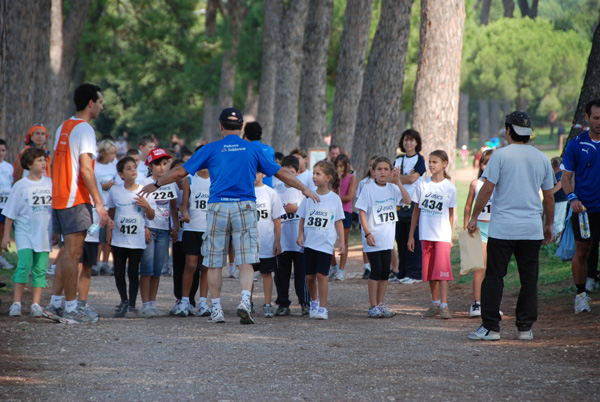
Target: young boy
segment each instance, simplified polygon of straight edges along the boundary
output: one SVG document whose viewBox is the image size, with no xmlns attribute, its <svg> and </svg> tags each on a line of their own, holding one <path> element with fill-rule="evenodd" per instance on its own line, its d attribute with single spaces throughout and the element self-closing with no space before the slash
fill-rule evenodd
<svg viewBox="0 0 600 402">
<path fill-rule="evenodd" d="M 294 270 L 294 283 L 296 292 L 303 315 L 308 315 L 310 311 L 308 290 L 306 287 L 304 254 L 296 242 L 299 230 L 299 217 L 296 212 L 304 196 L 299 190 L 281 183 L 275 187 L 283 204 L 285 212 L 281 217 L 281 240 L 282 252 L 277 257 L 277 268 L 275 272 L 275 282 L 278 296 L 276 302 L 278 306 L 275 316 L 285 316 L 290 314 L 289 287 L 293 262 Z M 283 158 L 281 162 L 282 169 L 285 169 L 298 176 L 299 163 L 296 157 L 290 155 Z"/>
<path fill-rule="evenodd" d="M 0 241 L 1 243 L 4 231 L 5 221 L 4 215 L 2 215 L 2 211 L 7 201 L 13 182 L 14 169 L 12 165 L 4 160 L 7 152 L 7 143 L 2 139 L 0 139 Z M 2 250 L 0 250 L 0 268 L 9 269 L 14 269 L 14 266 L 7 261 L 2 255 Z"/>
<path fill-rule="evenodd" d="M 44 150 L 37 148 L 29 148 L 23 154 L 20 161 L 23 169 L 29 169 L 29 176 L 18 181 L 12 189 L 2 212 L 6 219 L 2 241 L 0 246 L 3 250 L 7 250 L 10 239 L 10 231 L 14 221 L 15 227 L 15 237 L 18 253 L 18 263 L 14 277 L 14 302 L 10 309 L 9 316 L 21 316 L 21 301 L 25 286 L 29 281 L 29 276 L 31 271 L 31 285 L 33 289 L 33 303 L 30 310 L 30 317 L 42 317 L 42 309 L 39 304 L 41 298 L 42 290 L 46 285 L 45 275 L 51 249 L 52 183 L 51 179 L 43 176 L 46 170 L 46 155 Z"/>
<path fill-rule="evenodd" d="M 100 230 L 95 231 L 88 231 L 84 241 L 83 252 L 79 262 L 78 297 L 78 307 L 81 306 L 87 310 L 91 316 L 97 317 L 98 315 L 87 303 L 87 298 L 91 283 L 91 276 L 95 276 L 98 275 L 99 271 L 95 271 L 93 266 L 97 264 L 98 258 L 100 239 Z M 100 219 L 94 207 L 93 206 L 92 212 L 93 220 L 93 224 L 99 225 Z"/>
<path fill-rule="evenodd" d="M 271 304 L 273 282 L 272 273 L 275 272 L 277 265 L 276 255 L 280 254 L 281 250 L 280 237 L 281 239 L 281 217 L 285 212 L 277 192 L 263 183 L 264 174 L 257 171 L 255 183 L 257 221 L 257 225 L 259 241 L 259 254 L 260 262 L 257 264 L 253 264 L 254 272 L 260 272 L 263 279 L 263 287 L 265 303 L 263 307 L 263 312 L 265 317 L 270 318 L 274 317 L 276 309 Z M 254 323 L 251 314 L 249 323 Z"/>
<path fill-rule="evenodd" d="M 138 157 L 140 158 L 137 163 L 138 174 L 137 183 L 140 184 L 144 184 L 141 182 L 145 181 L 148 176 L 148 166 L 144 163 L 139 163 L 139 160 L 146 161 L 150 153 L 156 146 L 155 142 L 153 137 L 149 135 L 141 136 L 138 143 L 138 148 L 140 156 Z"/>
<path fill-rule="evenodd" d="M 316 191 L 316 187 L 312 179 L 313 177 L 311 171 L 307 170 L 306 165 L 308 161 L 307 153 L 304 149 L 300 148 L 296 148 L 291 151 L 290 155 L 294 156 L 299 162 L 299 167 L 297 177 L 306 187 L 312 191 Z"/>
</svg>

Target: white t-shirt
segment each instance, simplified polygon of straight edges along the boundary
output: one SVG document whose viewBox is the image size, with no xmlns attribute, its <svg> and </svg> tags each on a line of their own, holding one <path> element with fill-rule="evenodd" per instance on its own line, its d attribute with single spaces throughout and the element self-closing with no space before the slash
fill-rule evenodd
<svg viewBox="0 0 600 402">
<path fill-rule="evenodd" d="M 335 242 L 337 237 L 335 222 L 344 219 L 344 213 L 340 197 L 332 191 L 324 195 L 319 195 L 320 202 L 316 203 L 311 199 L 307 198 L 302 201 L 297 212 L 300 217 L 304 219 L 304 247 L 323 252 L 329 254 L 333 254 Z"/>
<path fill-rule="evenodd" d="M 274 257 L 273 249 L 275 240 L 274 220 L 279 218 L 285 213 L 281 199 L 275 190 L 265 185 L 255 188 L 257 219 L 257 225 L 259 240 L 259 258 L 270 258 Z"/>
<path fill-rule="evenodd" d="M 406 175 L 411 174 L 418 162 L 420 154 L 416 154 L 409 157 L 405 155 L 399 157 L 395 160 L 394 167 L 398 167 L 402 168 L 402 172 L 399 173 L 402 175 Z M 403 185 L 408 193 L 412 197 L 415 190 L 419 183 L 423 181 L 423 176 L 424 172 L 418 172 L 422 175 L 413 183 Z M 426 168 L 426 162 L 425 164 L 425 170 Z"/>
<path fill-rule="evenodd" d="M 493 196 L 493 192 L 492 195 L 488 201 L 486 205 L 482 211 L 479 215 L 477 219 L 479 221 L 487 221 L 489 222 L 491 215 L 491 208 Z M 475 191 L 475 201 L 484 183 L 484 181 L 480 179 L 478 179 Z"/>
<path fill-rule="evenodd" d="M 285 213 L 285 209 L 281 217 L 281 242 L 282 252 L 291 251 L 300 252 L 302 249 L 296 242 L 299 232 L 299 225 L 300 217 L 297 210 L 296 213 Z M 292 187 L 287 187 L 283 182 L 275 187 L 276 190 L 282 202 L 282 205 L 292 204 L 299 207 L 301 203 L 305 198 L 301 191 Z"/>
<path fill-rule="evenodd" d="M 375 247 L 369 246 L 366 241 L 364 228 L 360 228 L 362 232 L 363 252 L 372 252 L 393 249 L 393 245 L 395 240 L 395 222 L 397 221 L 396 206 L 402 204 L 402 194 L 396 184 L 388 183 L 384 186 L 379 186 L 373 180 L 364 186 L 355 206 L 359 210 L 365 211 L 369 230 L 375 241 Z"/>
<path fill-rule="evenodd" d="M 357 200 L 359 196 L 365 185 L 373 181 L 374 180 L 370 177 L 366 177 L 359 181 L 359 182 L 357 186 L 357 189 L 355 197 Z"/>
<path fill-rule="evenodd" d="M 419 239 L 430 241 L 451 242 L 452 230 L 449 219 L 449 208 L 456 208 L 456 189 L 450 180 L 446 179 L 438 183 L 432 182 L 431 176 L 418 184 L 411 199 L 414 202 L 416 202 L 420 209 L 419 228 Z"/>
<path fill-rule="evenodd" d="M 309 190 L 314 191 L 316 190 L 316 186 L 314 185 L 313 178 L 313 174 L 310 170 L 305 170 L 304 172 L 297 175 L 298 180 L 300 180 Z"/>
<path fill-rule="evenodd" d="M 4 208 L 10 193 L 13 182 L 13 176 L 14 170 L 13 165 L 5 161 L 0 164 L 0 210 Z"/>
<path fill-rule="evenodd" d="M 106 208 L 109 190 L 104 190 L 101 186 L 105 183 L 113 181 L 117 182 L 117 177 L 119 177 L 117 173 L 116 166 L 114 163 L 110 163 L 104 164 L 100 163 L 96 160 L 94 167 L 94 171 L 96 180 L 103 204 Z"/>
<path fill-rule="evenodd" d="M 208 201 L 210 193 L 210 178 L 203 179 L 196 174 L 187 176 L 186 180 L 189 180 L 190 186 L 189 210 L 190 222 L 184 225 L 184 231 L 205 232 L 207 229 L 207 213 Z"/>
<path fill-rule="evenodd" d="M 148 174 L 148 167 L 145 163 L 145 161 L 140 160 L 139 164 L 137 166 L 138 175 L 136 179 L 136 183 L 141 184 L 147 184 Z M 151 182 L 155 180 L 150 181 Z"/>
<path fill-rule="evenodd" d="M 149 222 L 148 227 L 156 229 L 169 230 L 170 228 L 170 199 L 177 199 L 177 186 L 174 182 L 161 187 L 154 192 L 148 195 L 148 200 L 152 199 L 155 203 L 155 218 Z M 156 180 L 152 177 L 148 177 L 142 185 L 150 184 Z"/>
<path fill-rule="evenodd" d="M 124 184 L 112 186 L 107 199 L 107 208 L 115 208 L 114 226 L 111 245 L 131 249 L 146 249 L 145 235 L 146 217 L 145 210 L 141 207 L 137 206 L 135 202 L 136 197 L 143 187 L 139 184 L 136 190 L 132 191 L 125 189 Z M 150 195 L 147 200 L 151 208 L 157 210 L 153 199 Z"/>
<path fill-rule="evenodd" d="M 52 180 L 44 176 L 38 181 L 33 181 L 28 178 L 24 178 L 18 181 L 12 189 L 2 213 L 6 217 L 14 220 L 15 230 L 15 241 L 18 250 L 28 249 L 32 249 L 36 252 L 51 252 L 52 219 Z"/>
</svg>

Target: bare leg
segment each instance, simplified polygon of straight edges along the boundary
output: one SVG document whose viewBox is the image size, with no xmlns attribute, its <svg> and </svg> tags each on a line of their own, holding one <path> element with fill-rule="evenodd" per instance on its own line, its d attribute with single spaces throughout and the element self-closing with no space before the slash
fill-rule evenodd
<svg viewBox="0 0 600 402">
<path fill-rule="evenodd" d="M 82 301 L 87 301 L 87 299 L 91 283 L 91 274 L 92 266 L 84 264 L 79 264 L 80 271 L 79 275 L 78 286 L 78 299 Z"/>
<path fill-rule="evenodd" d="M 273 274 L 270 273 L 266 274 L 261 274 L 261 275 L 263 279 L 263 284 L 264 294 L 265 304 L 271 304 L 273 281 L 272 275 Z"/>
<path fill-rule="evenodd" d="M 440 281 L 435 280 L 431 280 L 429 283 L 432 296 L 432 300 L 440 300 L 440 296 L 439 283 Z"/>
<path fill-rule="evenodd" d="M 212 298 L 216 299 L 220 298 L 221 291 L 222 287 L 222 268 L 209 268 L 207 274 L 208 285 Z"/>
<path fill-rule="evenodd" d="M 252 289 L 254 278 L 254 272 L 253 268 L 251 264 L 243 264 L 239 265 L 240 275 L 240 282 L 242 290 L 252 291 Z"/>
<path fill-rule="evenodd" d="M 342 270 L 344 269 L 346 264 L 348 254 L 348 250 L 347 247 L 344 253 L 340 255 L 340 262 L 339 269 Z M 346 246 L 348 244 L 348 240 L 350 229 L 348 228 L 344 228 L 344 237 Z"/>
<path fill-rule="evenodd" d="M 33 287 L 32 290 L 32 304 L 40 304 L 43 288 L 39 287 Z"/>
<path fill-rule="evenodd" d="M 318 291 L 320 301 L 319 306 L 322 307 L 326 308 L 328 293 L 328 284 L 327 275 L 322 275 L 324 274 L 317 273 Z"/>
<path fill-rule="evenodd" d="M 152 301 L 156 301 L 156 298 L 159 286 L 160 281 L 160 277 L 152 277 L 151 275 L 150 279 L 149 294 L 149 300 Z"/>
<path fill-rule="evenodd" d="M 368 284 L 369 306 L 372 307 L 378 305 L 377 298 L 378 300 L 378 285 L 379 281 L 371 279 L 370 280 L 369 278 L 368 283 Z"/>
<path fill-rule="evenodd" d="M 14 283 L 14 287 L 13 302 L 21 302 L 24 291 L 26 284 L 16 283 Z"/>
<path fill-rule="evenodd" d="M 574 281 L 576 285 L 586 284 L 587 274 L 587 261 L 591 248 L 592 242 L 582 242 L 576 241 L 576 249 L 574 257 L 572 261 L 572 272 Z"/>
<path fill-rule="evenodd" d="M 306 277 L 307 287 L 312 301 L 316 301 L 318 299 L 317 290 L 316 275 L 306 275 Z"/>
<path fill-rule="evenodd" d="M 378 305 L 383 303 L 387 288 L 388 284 L 388 280 L 379 280 L 377 284 L 377 303 Z"/>
<path fill-rule="evenodd" d="M 140 294 L 143 303 L 146 303 L 150 301 L 150 276 L 148 275 L 141 275 L 140 280 Z"/>
<path fill-rule="evenodd" d="M 111 245 L 106 242 L 99 245 L 102 256 L 102 262 L 107 263 L 108 263 L 110 251 L 111 251 Z"/>
<path fill-rule="evenodd" d="M 198 256 L 194 255 L 186 255 L 185 268 L 183 273 L 182 284 L 182 297 L 189 297 L 190 291 L 194 277 L 194 275 L 198 265 Z"/>
<path fill-rule="evenodd" d="M 208 294 L 209 285 L 208 278 L 208 269 L 202 266 L 199 268 L 201 269 L 200 282 L 200 297 L 204 297 L 206 298 Z"/>
<path fill-rule="evenodd" d="M 441 303 L 448 303 L 448 293 L 449 285 L 448 281 L 437 281 L 439 284 L 439 290 L 441 299 Z"/>
<path fill-rule="evenodd" d="M 83 250 L 83 245 L 85 238 L 85 231 L 68 234 L 63 236 L 65 244 L 63 255 L 58 262 L 57 269 L 58 275 L 55 275 L 53 286 L 53 295 L 61 295 L 64 288 L 65 297 L 66 301 L 72 301 L 77 299 L 78 275 L 78 266 Z"/>
</svg>

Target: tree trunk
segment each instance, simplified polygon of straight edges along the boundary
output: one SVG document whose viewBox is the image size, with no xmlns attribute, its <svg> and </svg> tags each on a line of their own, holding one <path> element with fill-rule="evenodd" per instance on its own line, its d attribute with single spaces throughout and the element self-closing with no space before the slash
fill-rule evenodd
<svg viewBox="0 0 600 402">
<path fill-rule="evenodd" d="M 503 99 L 502 109 L 503 111 L 502 126 L 504 126 L 504 124 L 505 116 L 509 115 L 513 110 L 512 109 L 512 103 L 511 101 L 507 99 Z"/>
<path fill-rule="evenodd" d="M 458 127 L 457 146 L 469 145 L 469 94 L 461 92 L 459 98 L 459 110 Z"/>
<path fill-rule="evenodd" d="M 480 21 L 481 25 L 487 25 L 489 21 L 489 16 L 491 5 L 491 0 L 483 0 L 482 3 L 480 15 Z"/>
<path fill-rule="evenodd" d="M 412 0 L 381 0 L 381 17 L 373 40 L 368 63 L 365 73 L 362 92 L 358 109 L 356 127 L 353 143 L 352 154 L 352 165 L 359 171 L 363 171 L 366 167 L 370 156 L 377 155 L 393 158 L 400 135 L 401 105 L 405 65 L 410 27 L 410 20 Z"/>
<path fill-rule="evenodd" d="M 500 111 L 501 113 L 500 103 L 497 101 L 490 101 L 490 137 L 497 137 L 500 127 Z"/>
<path fill-rule="evenodd" d="M 489 101 L 486 99 L 481 99 L 478 101 L 479 107 L 479 130 L 478 147 L 483 147 L 490 137 L 490 118 Z"/>
<path fill-rule="evenodd" d="M 277 132 L 272 139 L 272 146 L 277 151 L 288 153 L 297 142 L 298 110 L 303 51 L 303 46 L 305 27 L 308 14 L 309 0 L 294 0 L 289 3 L 288 7 L 284 11 L 281 27 L 282 52 L 279 58 L 275 102 L 275 115 L 278 121 Z"/>
<path fill-rule="evenodd" d="M 522 17 L 528 17 L 532 19 L 536 18 L 537 17 L 538 7 L 538 0 L 532 0 L 532 3 L 530 7 L 527 0 L 518 0 L 518 2 Z"/>
<path fill-rule="evenodd" d="M 211 142 L 215 141 L 219 139 L 219 133 L 218 118 L 220 111 L 214 103 L 213 98 L 209 97 L 205 97 L 204 102 L 203 125 L 203 140 L 207 142 Z"/>
<path fill-rule="evenodd" d="M 261 125 L 263 130 L 262 139 L 264 143 L 272 143 L 272 133 L 274 128 L 275 96 L 278 71 L 278 60 L 281 53 L 281 46 L 280 29 L 284 8 L 283 0 L 265 0 L 263 5 L 264 11 L 263 36 L 262 45 L 262 62 L 260 88 L 259 90 L 258 121 Z"/>
<path fill-rule="evenodd" d="M 216 22 L 218 6 L 218 0 L 208 0 L 207 3 L 205 17 L 205 35 L 209 38 L 213 38 L 216 34 Z"/>
<path fill-rule="evenodd" d="M 51 81 L 50 58 L 51 2 L 47 0 L 17 1 L 0 0 L 0 135 L 7 140 L 8 146 L 7 161 L 14 162 L 16 156 L 23 146 L 23 140 L 30 126 L 35 123 L 42 123 L 48 126 L 49 133 L 56 128 L 48 124 L 47 108 L 53 101 L 51 87 L 47 84 Z"/>
<path fill-rule="evenodd" d="M 343 31 L 340 46 L 340 53 L 337 66 L 336 81 L 336 87 L 333 108 L 333 114 L 331 131 L 332 135 L 331 143 L 340 146 L 342 152 L 351 153 L 356 124 L 358 108 L 362 90 L 364 70 L 372 10 L 372 0 L 348 0 L 346 6 Z"/>
<path fill-rule="evenodd" d="M 258 108 L 258 97 L 255 90 L 257 82 L 252 80 L 248 82 L 247 89 L 246 100 L 243 111 L 244 121 L 256 121 L 256 119 Z"/>
<path fill-rule="evenodd" d="M 228 23 L 230 38 L 230 46 L 223 56 L 221 75 L 219 98 L 218 104 L 220 109 L 234 107 L 233 95 L 235 90 L 236 80 L 236 67 L 238 51 L 243 21 L 247 13 L 247 9 L 243 0 L 229 0 L 227 4 L 228 6 Z"/>
<path fill-rule="evenodd" d="M 579 135 L 583 130 L 580 126 L 587 126 L 585 119 L 585 107 L 588 102 L 600 98 L 600 67 L 600 25 L 597 25 L 592 41 L 592 48 L 588 59 L 587 68 L 580 95 L 576 110 L 573 118 L 572 125 L 567 142 Z M 566 150 L 566 143 L 564 148 Z"/>
<path fill-rule="evenodd" d="M 306 149 L 323 146 L 327 127 L 326 114 L 326 90 L 328 49 L 331 32 L 331 23 L 333 8 L 333 0 L 310 0 L 309 11 L 305 28 L 304 49 L 302 72 L 300 131 L 300 146 Z"/>
<path fill-rule="evenodd" d="M 513 18 L 514 16 L 514 6 L 515 8 L 514 0 L 502 0 L 504 11 L 504 17 L 509 18 Z"/>
<path fill-rule="evenodd" d="M 452 177 L 455 169 L 456 139 L 458 121 L 459 91 L 462 51 L 463 30 L 465 17 L 465 11 L 464 0 L 421 0 L 421 19 L 419 61 L 415 93 L 413 127 L 422 134 L 423 143 L 422 152 L 426 159 L 430 152 L 437 149 L 442 149 L 446 151 L 449 157 L 447 172 Z"/>
</svg>

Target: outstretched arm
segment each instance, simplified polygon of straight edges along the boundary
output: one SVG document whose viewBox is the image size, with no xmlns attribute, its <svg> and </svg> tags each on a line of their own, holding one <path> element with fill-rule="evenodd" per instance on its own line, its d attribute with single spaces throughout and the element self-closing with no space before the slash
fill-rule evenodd
<svg viewBox="0 0 600 402">
<path fill-rule="evenodd" d="M 297 179 L 295 175 L 284 169 L 280 169 L 274 176 L 286 184 L 297 189 L 301 191 L 305 197 L 310 198 L 316 202 L 321 202 L 317 194 L 305 187 L 301 181 Z"/>
<path fill-rule="evenodd" d="M 180 165 L 170 170 L 163 176 L 158 180 L 158 187 L 151 183 L 143 187 L 139 194 L 144 197 L 147 197 L 147 195 L 155 191 L 159 188 L 168 184 L 172 183 L 185 177 L 188 175 L 188 172 Z"/>
</svg>

